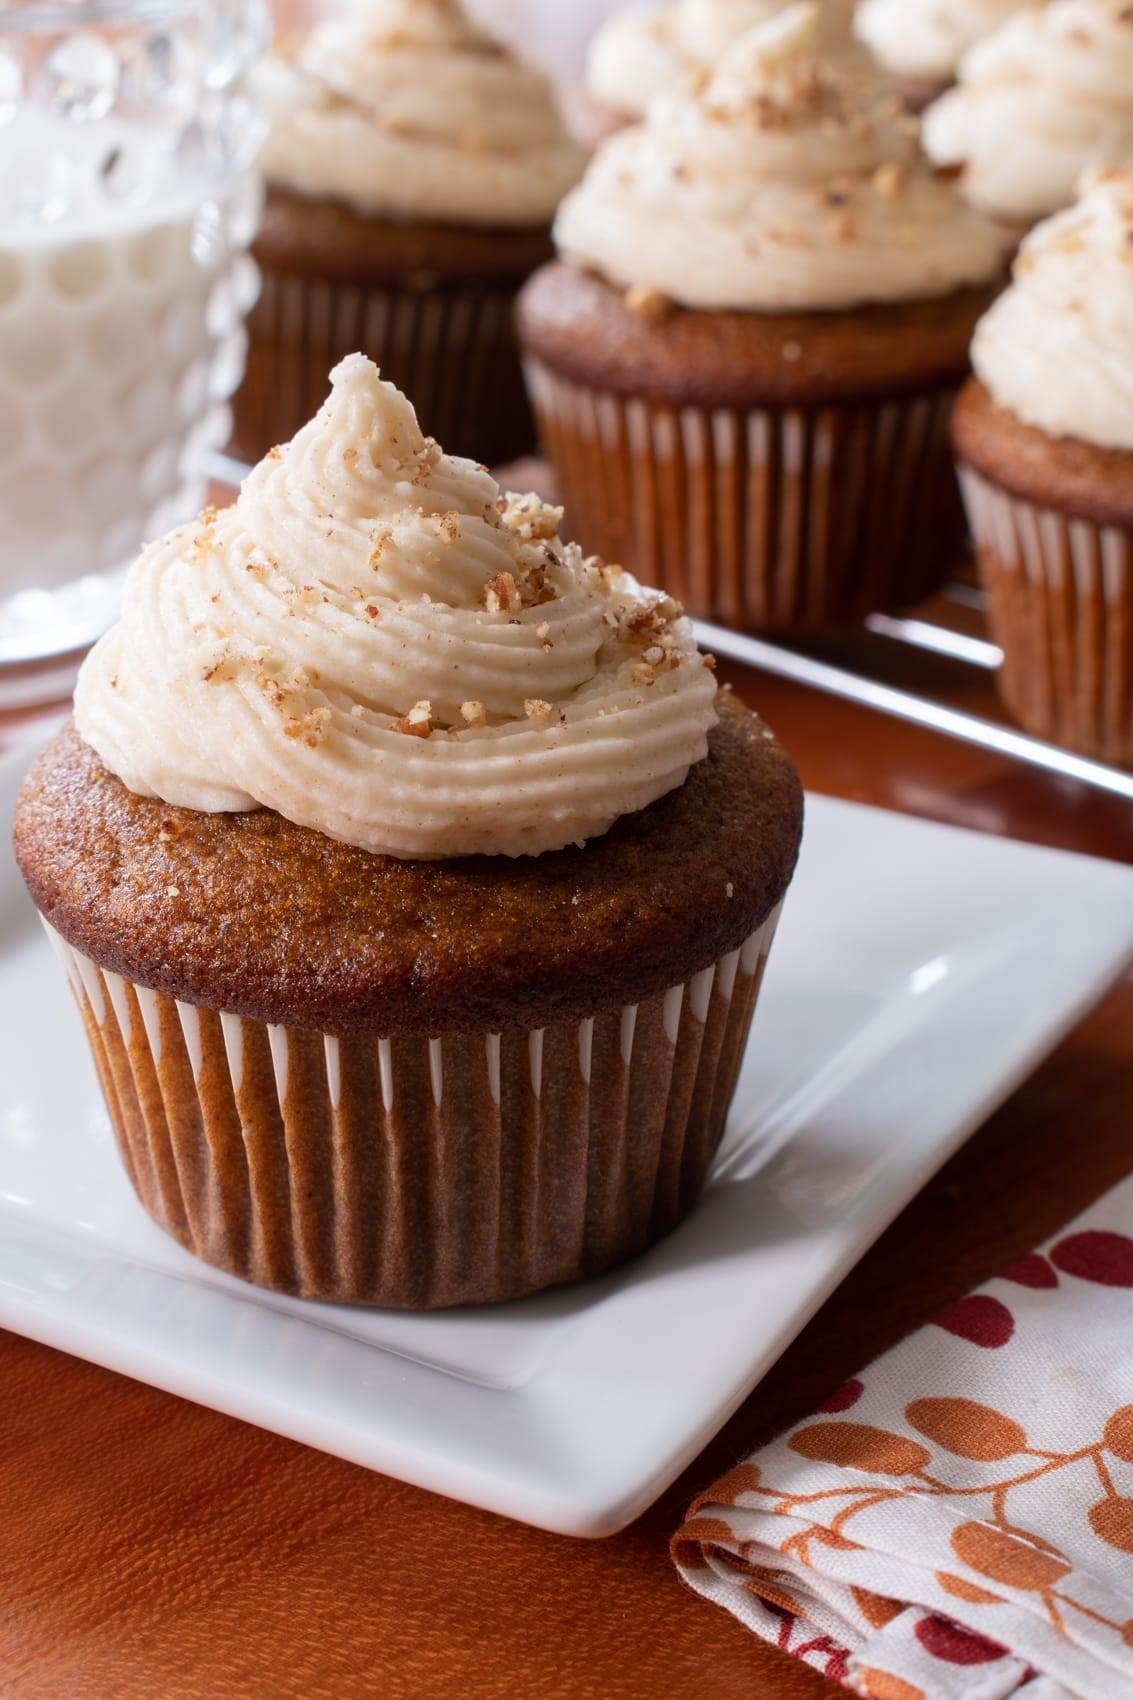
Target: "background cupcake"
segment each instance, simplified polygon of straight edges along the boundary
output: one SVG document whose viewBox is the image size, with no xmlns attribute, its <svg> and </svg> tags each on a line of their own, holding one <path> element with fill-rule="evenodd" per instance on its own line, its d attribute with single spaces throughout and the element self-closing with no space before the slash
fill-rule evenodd
<svg viewBox="0 0 1133 1700">
<path fill-rule="evenodd" d="M 615 11 L 595 33 L 588 54 L 586 72 L 587 92 L 598 107 L 612 119 L 611 128 L 642 118 L 656 95 L 671 90 L 687 73 L 708 70 L 723 51 L 746 31 L 783 10 L 790 0 L 677 0 L 668 4 Z"/>
<path fill-rule="evenodd" d="M 1133 10 L 1125 0 L 1053 0 L 1048 6 L 1020 14 L 972 49 L 961 62 L 958 85 L 924 114 L 924 142 L 931 157 L 942 165 L 963 166 L 960 189 L 971 202 L 998 221 L 1012 246 L 1034 222 L 1072 202 L 1081 173 L 1090 168 L 1124 165 L 1133 157 Z"/>
<path fill-rule="evenodd" d="M 1014 13 L 1034 7 L 1041 0 L 860 0 L 855 16 L 855 28 L 893 76 L 909 108 L 919 112 L 952 85 L 960 59 L 969 48 L 1002 25 Z"/>
<path fill-rule="evenodd" d="M 1094 757 L 1133 764 L 1133 169 L 1104 176 L 1087 188 L 1080 203 L 1039 226 L 1022 246 L 1012 285 L 980 323 L 972 349 L 976 376 L 964 390 L 957 408 L 953 432 L 994 635 L 1005 651 L 1000 681 L 1006 704 L 1026 728 Z"/>
<path fill-rule="evenodd" d="M 654 103 L 646 123 L 608 139 L 560 211 L 555 232 L 562 260 L 536 274 L 520 297 L 519 322 L 541 433 L 558 471 L 573 535 L 680 597 L 695 613 L 763 630 L 829 624 L 921 597 L 941 582 L 958 548 L 962 517 L 946 438 L 950 398 L 965 376 L 971 332 L 999 277 L 996 233 L 922 159 L 915 127 L 867 49 L 854 39 L 843 7 L 794 6 L 732 45 L 713 73 Z"/>
<path fill-rule="evenodd" d="M 550 251 L 549 226 L 557 201 L 580 173 L 584 156 L 566 134 L 545 76 L 518 61 L 469 20 L 455 0 L 364 0 L 267 62 L 259 80 L 271 127 L 263 158 L 269 189 L 264 222 L 254 250 L 263 272 L 263 294 L 251 317 L 247 378 L 235 401 L 234 451 L 249 461 L 294 433 L 319 406 L 329 367 L 350 350 L 361 346 L 416 397 L 426 427 L 456 451 L 500 462 L 531 447 L 532 429 L 514 344 L 512 312 L 516 287 Z"/>
<path fill-rule="evenodd" d="M 722 695 L 679 610 L 557 539 L 559 512 L 530 497 L 502 497 L 488 472 L 425 439 L 406 400 L 357 355 L 342 363 L 320 416 L 249 475 L 237 504 L 152 544 L 130 574 L 122 619 L 84 663 L 71 727 L 50 746 L 25 783 L 15 825 L 19 863 L 72 976 L 126 1167 L 146 1210 L 190 1250 L 237 1275 L 304 1296 L 418 1307 L 508 1298 L 607 1268 L 670 1229 L 696 1199 L 724 1125 L 768 948 L 799 845 L 802 797 L 790 762 L 755 716 Z"/>
</svg>

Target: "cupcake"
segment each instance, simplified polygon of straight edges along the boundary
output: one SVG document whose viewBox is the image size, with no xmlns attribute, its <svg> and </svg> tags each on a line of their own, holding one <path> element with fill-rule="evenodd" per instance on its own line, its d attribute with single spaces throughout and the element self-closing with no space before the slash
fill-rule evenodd
<svg viewBox="0 0 1133 1700">
<path fill-rule="evenodd" d="M 958 63 L 965 52 L 1016 13 L 1036 6 L 1040 0 L 860 0 L 855 20 L 857 32 L 889 70 L 908 106 L 919 113 L 954 83 Z"/>
<path fill-rule="evenodd" d="M 693 1204 L 720 1139 L 771 938 L 799 847 L 802 799 L 792 764 L 756 716 L 722 693 L 674 604 L 558 539 L 559 512 L 532 497 L 502 496 L 488 472 L 426 439 L 407 400 L 360 354 L 342 362 L 320 415 L 249 474 L 236 505 L 151 544 L 130 573 L 121 621 L 93 650 L 80 675 L 73 719 L 28 774 L 14 833 L 20 867 L 72 979 L 129 1177 L 146 1211 L 190 1251 L 238 1277 L 307 1297 L 419 1308 L 512 1298 L 607 1269 L 669 1231 Z"/>
<path fill-rule="evenodd" d="M 572 535 L 682 600 L 696 614 L 759 630 L 823 626 L 920 599 L 942 582 L 960 545 L 962 518 L 946 437 L 950 400 L 967 373 L 970 333 L 993 293 L 1001 263 L 995 232 L 923 161 L 915 127 L 867 49 L 854 39 L 843 7 L 794 5 L 731 46 L 712 73 L 655 102 L 645 123 L 609 138 L 560 210 L 555 232 L 561 258 L 538 272 L 519 297 L 520 336 L 541 433 L 559 475 Z"/>
<path fill-rule="evenodd" d="M 1093 757 L 1133 766 L 1133 169 L 1099 176 L 1076 204 L 1037 227 L 1021 248 L 1012 284 L 979 325 L 973 347 L 974 376 L 959 398 L 952 430 L 994 636 L 1005 654 L 999 682 L 1006 705 L 1025 729 Z"/>
<path fill-rule="evenodd" d="M 557 202 L 581 172 L 584 156 L 565 131 L 545 76 L 520 63 L 468 19 L 455 0 L 362 0 L 348 14 L 327 22 L 261 67 L 259 90 L 271 125 L 262 161 L 269 186 L 264 219 L 254 250 L 263 275 L 262 295 L 250 318 L 247 374 L 235 403 L 233 452 L 250 462 L 297 431 L 320 405 L 329 367 L 360 345 L 417 401 L 424 425 L 453 451 L 498 463 L 530 450 L 534 432 L 515 347 L 512 317 L 516 288 L 551 253 L 550 224 Z"/>
<path fill-rule="evenodd" d="M 785 9 L 790 0 L 675 0 L 643 10 L 622 9 L 613 13 L 593 36 L 587 58 L 586 87 L 591 100 L 608 117 L 610 130 L 642 119 L 655 96 L 670 91 L 688 74 L 707 71 L 725 49 L 751 28 Z"/>
<path fill-rule="evenodd" d="M 1012 247 L 1034 223 L 1072 202 L 1081 174 L 1091 168 L 1125 165 L 1133 156 L 1133 10 L 1126 0 L 1054 0 L 1046 7 L 1022 12 L 969 51 L 960 64 L 958 85 L 929 109 L 924 118 L 924 146 L 940 165 L 962 167 L 961 189 L 969 201 L 997 220 Z"/>
</svg>

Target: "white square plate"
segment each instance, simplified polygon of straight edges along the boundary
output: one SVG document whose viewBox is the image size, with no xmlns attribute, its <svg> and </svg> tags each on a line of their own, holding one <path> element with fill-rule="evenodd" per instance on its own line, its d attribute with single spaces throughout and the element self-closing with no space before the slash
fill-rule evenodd
<svg viewBox="0 0 1133 1700">
<path fill-rule="evenodd" d="M 703 1446 L 901 1207 L 1101 993 L 1133 952 L 1133 870 L 812 796 L 802 859 L 774 950 L 725 1145 L 708 1192 L 688 1223 L 634 1265 L 596 1282 L 495 1309 L 418 1316 L 305 1303 L 263 1292 L 201 1265 L 148 1222 L 123 1176 L 70 994 L 20 885 L 4 833 L 0 893 L 0 1325 L 367 1466 L 552 1530 L 593 1537 L 615 1531 L 641 1512 Z M 0 770 L 0 820 L 9 820 L 21 760 Z"/>
</svg>

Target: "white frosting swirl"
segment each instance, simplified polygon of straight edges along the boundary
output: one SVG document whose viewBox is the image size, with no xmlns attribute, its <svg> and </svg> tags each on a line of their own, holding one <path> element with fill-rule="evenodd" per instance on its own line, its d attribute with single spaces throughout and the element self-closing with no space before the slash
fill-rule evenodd
<svg viewBox="0 0 1133 1700">
<path fill-rule="evenodd" d="M 1038 4 L 1040 0 L 861 0 L 855 15 L 855 29 L 889 70 L 899 76 L 929 79 L 944 83 L 952 80 L 961 56 L 974 44 L 993 32 L 1015 13 Z"/>
<path fill-rule="evenodd" d="M 962 188 L 970 202 L 1007 221 L 1029 224 L 1071 202 L 1081 173 L 1091 167 L 1120 166 L 1133 158 L 1133 12 L 1127 0 L 1055 0 L 1042 10 L 1024 12 L 970 50 L 961 62 L 958 85 L 930 108 L 924 118 L 925 147 L 940 163 L 964 165 Z"/>
<path fill-rule="evenodd" d="M 783 10 L 792 0 L 677 0 L 641 12 L 624 10 L 613 13 L 592 38 L 587 60 L 586 79 L 588 92 L 600 106 L 629 118 L 641 118 L 656 95 L 671 89 L 686 72 L 710 67 L 727 47 L 749 29 Z"/>
<path fill-rule="evenodd" d="M 173 532 L 147 548 L 129 574 L 121 619 L 86 658 L 75 694 L 75 723 L 106 764 L 135 793 L 209 812 L 268 806 L 295 822 L 368 849 L 405 858 L 439 858 L 471 853 L 535 854 L 594 836 L 678 785 L 705 752 L 716 684 L 679 609 L 557 539 L 559 513 L 531 497 L 502 500 L 491 474 L 423 437 L 410 403 L 360 354 L 335 369 L 331 394 L 316 418 L 251 472 L 234 507 Z"/>
<path fill-rule="evenodd" d="M 1105 448 L 1133 451 L 1133 169 L 1101 175 L 1087 187 L 1080 201 L 1037 227 L 1024 243 L 1015 265 L 1013 282 L 979 323 L 973 345 L 973 366 L 995 400 L 1025 422 L 1055 436 L 1070 436 Z"/>
<path fill-rule="evenodd" d="M 770 310 L 850 309 L 861 304 L 932 297 L 994 277 L 1002 261 L 993 229 L 932 172 L 918 149 L 916 123 L 906 115 L 871 53 L 853 37 L 845 7 L 811 2 L 790 7 L 733 43 L 707 78 L 691 79 L 679 93 L 658 98 L 643 125 L 618 132 L 600 148 L 581 184 L 564 201 L 555 224 L 556 243 L 567 258 L 598 271 L 617 286 L 654 290 L 690 308 Z"/>
<path fill-rule="evenodd" d="M 455 0 L 360 0 L 350 11 L 315 28 L 291 59 L 276 55 L 261 65 L 256 84 L 271 123 L 262 161 L 270 183 L 311 197 L 340 199 L 364 214 L 480 226 L 530 227 L 548 223 L 561 196 L 580 175 L 585 156 L 567 133 L 543 73 L 516 60 L 467 18 Z"/>
</svg>

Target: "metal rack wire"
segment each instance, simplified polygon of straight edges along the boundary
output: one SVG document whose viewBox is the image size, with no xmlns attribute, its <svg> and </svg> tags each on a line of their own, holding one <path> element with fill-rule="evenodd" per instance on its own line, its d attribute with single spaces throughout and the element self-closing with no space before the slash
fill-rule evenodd
<svg viewBox="0 0 1133 1700">
<path fill-rule="evenodd" d="M 917 724 L 978 747 L 994 751 L 1037 768 L 1133 801 L 1133 773 L 1087 759 L 994 721 L 903 690 L 869 676 L 831 664 L 790 646 L 788 642 L 757 637 L 705 622 L 694 622 L 702 646 L 730 659 L 910 723 Z M 985 670 L 998 666 L 1000 651 L 992 644 L 919 619 L 873 616 L 867 625 L 877 633 Z"/>
</svg>

